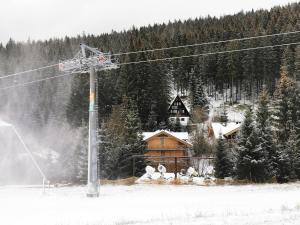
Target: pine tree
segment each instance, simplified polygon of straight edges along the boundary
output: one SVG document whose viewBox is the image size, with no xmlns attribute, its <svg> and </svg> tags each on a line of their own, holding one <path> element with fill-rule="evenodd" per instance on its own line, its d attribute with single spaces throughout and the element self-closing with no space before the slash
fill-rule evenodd
<svg viewBox="0 0 300 225">
<path fill-rule="evenodd" d="M 298 179 L 300 179 L 300 149 L 299 147 L 296 149 L 294 163 L 295 173 Z M 299 146 L 299 135 L 297 138 L 297 143 L 298 141 L 297 145 Z"/>
<path fill-rule="evenodd" d="M 123 142 L 120 148 L 119 162 L 118 167 L 119 165 L 119 177 L 127 177 L 132 175 L 133 168 L 132 167 L 133 158 L 131 157 L 134 155 L 143 155 L 145 150 L 145 144 L 142 139 L 141 126 L 140 121 L 138 117 L 135 103 L 131 99 L 124 98 L 123 101 L 122 112 L 123 112 L 121 116 L 124 120 L 124 125 Z M 145 166 L 146 166 L 145 162 L 142 158 L 135 162 L 135 170 L 137 175 L 141 175 L 144 171 Z"/>
<path fill-rule="evenodd" d="M 208 103 L 208 101 L 205 93 L 203 89 L 203 85 L 204 86 L 201 78 L 199 74 L 195 74 L 193 77 L 192 82 L 193 86 L 192 95 L 192 103 L 193 107 L 197 107 L 196 106 L 206 109 L 207 109 Z"/>
<path fill-rule="evenodd" d="M 278 151 L 278 172 L 276 178 L 279 183 L 284 183 L 290 181 L 291 177 L 291 174 L 292 170 L 289 156 L 286 150 L 281 147 Z"/>
<path fill-rule="evenodd" d="M 249 109 L 246 113 L 244 122 L 241 129 L 241 135 L 238 144 L 237 155 L 238 153 L 236 169 L 237 167 L 237 174 L 239 179 L 247 179 L 256 182 L 261 182 L 265 181 L 267 172 L 266 164 L 267 162 L 262 146 L 259 142 L 258 130 L 255 128 L 252 117 L 252 113 Z"/>
<path fill-rule="evenodd" d="M 296 105 L 298 106 L 296 114 L 297 115 L 295 124 L 294 129 L 295 134 L 293 139 L 295 143 L 294 144 L 295 148 L 294 149 L 294 161 L 293 159 L 295 173 L 298 179 L 300 179 L 300 95 L 298 92 L 297 97 L 297 101 Z"/>
<path fill-rule="evenodd" d="M 101 128 L 99 132 L 99 141 L 100 139 L 99 147 L 99 151 L 98 158 L 100 165 L 98 173 L 100 177 L 100 178 L 115 179 L 118 177 L 118 165 L 119 155 L 117 143 L 118 143 L 115 137 L 112 135 L 111 130 L 108 129 L 108 124 L 106 123 L 102 123 Z"/>
<path fill-rule="evenodd" d="M 273 125 L 275 129 L 277 144 L 283 146 L 286 142 L 288 140 L 291 128 L 294 121 L 295 108 L 294 99 L 296 90 L 295 89 L 295 83 L 287 75 L 286 71 L 282 70 L 281 77 L 277 86 L 274 96 L 275 97 L 273 115 Z"/>
<path fill-rule="evenodd" d="M 215 176 L 218 178 L 224 179 L 225 177 L 229 177 L 233 175 L 233 163 L 229 153 L 227 147 L 224 142 L 224 141 L 220 135 L 218 140 L 216 152 L 215 169 Z"/>
<path fill-rule="evenodd" d="M 278 172 L 276 177 L 278 182 L 287 182 L 293 178 L 293 174 L 292 167 L 287 147 L 294 124 L 297 122 L 296 116 L 297 108 L 296 110 L 297 105 L 295 102 L 296 98 L 296 94 L 295 83 L 287 76 L 287 72 L 283 69 L 282 70 L 281 77 L 278 84 L 274 95 L 276 99 L 274 104 L 273 119 L 273 126 L 275 129 L 275 138 L 277 147 L 278 167 Z"/>
<path fill-rule="evenodd" d="M 193 136 L 192 140 L 193 148 L 192 146 L 193 154 L 194 156 L 198 156 L 202 157 L 203 156 L 207 156 L 212 153 L 212 149 L 208 142 L 207 141 L 206 137 L 204 135 L 204 129 L 198 130 L 198 128 Z"/>
<path fill-rule="evenodd" d="M 156 131 L 158 129 L 157 118 L 158 117 L 156 112 L 155 111 L 156 106 L 155 104 L 151 104 L 151 109 L 150 111 L 148 120 L 146 126 L 148 131 Z"/>
<path fill-rule="evenodd" d="M 252 112 L 250 108 L 248 109 L 247 109 L 245 114 L 245 118 L 242 124 L 241 129 L 239 134 L 238 143 L 241 146 L 245 146 L 247 141 L 247 138 L 251 135 L 253 128 L 253 123 Z"/>
<path fill-rule="evenodd" d="M 295 80 L 299 81 L 300 79 L 300 47 L 298 44 L 295 49 L 295 69 L 294 76 Z"/>
<path fill-rule="evenodd" d="M 258 144 L 260 146 L 261 150 L 265 156 L 267 161 L 267 165 L 266 167 L 267 171 L 266 175 L 266 179 L 271 178 L 276 176 L 278 169 L 278 159 L 277 155 L 276 148 L 273 142 L 273 138 L 270 121 L 271 117 L 269 110 L 269 95 L 266 89 L 264 88 L 260 94 L 259 99 L 257 112 L 256 110 L 256 125 L 259 137 Z"/>
<path fill-rule="evenodd" d="M 294 77 L 295 65 L 295 58 L 293 50 L 290 46 L 287 46 L 284 51 L 282 56 L 282 60 L 281 65 L 282 65 L 282 69 L 287 72 L 287 73 L 290 77 Z"/>
<path fill-rule="evenodd" d="M 239 179 L 242 179 L 249 178 L 250 167 L 249 163 L 250 165 L 251 158 L 248 157 L 249 153 L 249 149 L 245 147 L 247 143 L 248 139 L 252 133 L 254 127 L 253 124 L 252 113 L 250 109 L 249 108 L 246 112 L 244 121 L 241 127 L 240 133 L 238 137 L 237 148 L 237 154 L 236 169 L 236 173 Z"/>
<path fill-rule="evenodd" d="M 290 165 L 289 181 L 290 180 L 292 180 L 296 178 L 296 168 L 295 170 L 296 164 L 296 154 L 299 148 L 299 140 L 295 129 L 292 129 L 288 140 L 286 144 L 286 153 L 288 156 L 287 163 L 291 164 Z"/>
</svg>

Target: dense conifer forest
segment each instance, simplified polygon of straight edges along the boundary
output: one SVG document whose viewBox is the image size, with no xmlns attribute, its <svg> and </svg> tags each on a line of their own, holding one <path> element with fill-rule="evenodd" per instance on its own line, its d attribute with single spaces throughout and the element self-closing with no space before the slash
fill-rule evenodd
<svg viewBox="0 0 300 225">
<path fill-rule="evenodd" d="M 168 61 L 121 66 L 120 69 L 99 74 L 99 111 L 101 116 L 107 116 L 111 111 L 113 105 L 120 104 L 124 95 L 136 101 L 143 126 L 147 123 L 151 109 L 156 113 L 158 123 L 166 120 L 166 110 L 170 96 L 170 83 L 172 79 L 178 89 L 189 89 L 194 80 L 200 76 L 207 87 L 208 94 L 213 96 L 217 91 L 221 93 L 227 88 L 232 88 L 230 94 L 224 92 L 226 101 L 235 101 L 241 99 L 244 95 L 248 98 L 257 97 L 262 85 L 266 84 L 270 92 L 274 92 L 275 82 L 279 75 L 280 65 L 287 66 L 290 76 L 298 76 L 299 71 L 300 47 L 294 46 L 287 47 L 214 55 L 203 57 L 194 57 Z M 15 42 L 12 38 L 6 45 L 0 45 L 0 68 L 1 74 L 5 74 L 58 62 L 59 60 L 72 58 L 79 49 L 79 43 L 83 42 L 87 44 L 112 53 L 125 52 L 223 40 L 299 30 L 300 23 L 299 19 L 300 9 L 300 3 L 281 7 L 276 7 L 268 11 L 264 10 L 245 12 L 219 18 L 211 17 L 193 19 L 146 26 L 125 31 L 99 35 L 80 35 L 76 37 L 66 37 L 62 39 L 51 39 L 44 41 L 29 40 L 24 43 Z M 118 57 L 119 62 L 125 62 L 202 53 L 294 42 L 300 41 L 299 34 L 282 36 L 276 36 L 254 40 L 209 45 L 148 53 L 135 54 Z M 85 76 L 81 75 L 73 78 L 71 90 L 73 94 L 66 113 L 68 120 L 76 126 L 81 123 L 82 119 L 86 120 L 86 114 L 83 106 L 86 106 L 88 83 Z M 55 84 L 48 92 L 44 90 L 44 84 L 35 85 L 30 91 L 34 92 L 38 95 L 45 93 L 56 96 L 58 91 L 66 91 L 60 88 L 61 80 L 50 81 Z M 37 119 L 39 123 L 46 123 L 51 115 L 50 107 L 53 99 L 49 98 L 45 103 L 44 112 Z M 57 71 L 49 69 L 36 76 L 47 76 L 54 75 Z M 32 101 L 33 105 L 38 101 Z M 30 80 L 27 75 L 26 79 Z"/>
<path fill-rule="evenodd" d="M 147 63 L 123 65 L 118 69 L 98 73 L 98 82 L 99 126 L 105 122 L 109 124 L 111 116 L 120 117 L 123 124 L 133 123 L 135 128 L 128 132 L 118 131 L 122 134 L 130 136 L 131 142 L 124 145 L 133 145 L 141 140 L 134 133 L 168 126 L 168 115 L 167 111 L 173 89 L 180 91 L 188 90 L 195 100 L 200 86 L 204 87 L 208 95 L 215 98 L 221 95 L 225 101 L 233 103 L 245 99 L 256 101 L 264 86 L 272 94 L 275 90 L 276 84 L 280 76 L 280 71 L 284 69 L 289 77 L 296 78 L 300 77 L 300 45 L 292 45 L 287 47 L 281 47 L 221 54 L 216 54 L 203 57 L 191 57 L 165 61 Z M 43 41 L 30 40 L 20 43 L 10 39 L 8 43 L 0 45 L 0 71 L 2 75 L 56 63 L 60 60 L 72 58 L 77 52 L 81 42 L 113 54 L 121 52 L 128 52 L 224 40 L 300 30 L 300 2 L 282 7 L 274 7 L 270 11 L 264 10 L 245 12 L 219 18 L 211 17 L 192 19 L 151 25 L 139 28 L 134 27 L 127 31 L 109 33 L 98 35 L 87 35 L 83 34 L 76 37 L 55 38 Z M 0 111 L 3 117 L 20 122 L 25 126 L 30 125 L 33 129 L 62 124 L 68 124 L 73 128 L 86 127 L 88 115 L 88 94 L 89 82 L 87 74 L 78 74 L 67 77 L 46 81 L 30 86 L 11 89 L 1 90 L 0 105 Z M 172 49 L 168 50 L 115 56 L 116 60 L 121 63 L 187 55 L 282 44 L 300 41 L 300 34 L 293 34 L 241 41 L 192 47 Z M 52 68 L 19 77 L 0 80 L 0 86 L 3 87 L 46 77 L 57 75 L 58 69 Z M 106 132 L 113 134 L 117 128 L 111 125 L 110 131 L 102 131 L 101 135 Z M 130 102 L 131 107 L 121 109 L 124 105 L 124 99 Z M 129 116 L 121 115 L 125 110 L 130 111 Z M 121 138 L 116 143 L 124 143 Z M 142 144 L 135 149 L 142 148 Z"/>
</svg>

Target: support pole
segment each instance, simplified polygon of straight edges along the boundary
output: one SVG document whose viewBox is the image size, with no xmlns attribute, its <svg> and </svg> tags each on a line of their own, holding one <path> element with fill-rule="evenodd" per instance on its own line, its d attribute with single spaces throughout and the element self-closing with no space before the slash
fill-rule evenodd
<svg viewBox="0 0 300 225">
<path fill-rule="evenodd" d="M 98 147 L 99 149 L 97 138 L 98 119 L 97 112 L 98 112 L 97 105 L 97 95 L 96 82 L 97 80 L 96 71 L 109 70 L 119 68 L 116 64 L 111 61 L 111 53 L 104 53 L 100 51 L 95 48 L 92 48 L 82 43 L 80 44 L 81 52 L 78 52 L 73 59 L 63 61 L 59 63 L 59 67 L 60 71 L 71 73 L 90 73 L 90 92 L 89 115 L 89 132 L 88 155 L 88 166 L 87 197 L 99 197 L 99 189 L 100 183 L 98 179 L 98 175 L 100 168 L 100 162 L 98 162 Z"/>
<path fill-rule="evenodd" d="M 98 148 L 97 139 L 97 116 L 95 100 L 96 98 L 96 77 L 95 70 L 92 66 L 90 72 L 90 91 L 89 118 L 89 137 L 88 158 L 88 185 L 87 196 L 90 197 L 98 197 L 99 195 L 99 188 L 97 170 L 97 152 Z"/>
<path fill-rule="evenodd" d="M 132 160 L 133 158 L 132 167 L 133 171 L 132 175 L 134 178 L 135 174 L 135 156 L 133 156 Z"/>
<path fill-rule="evenodd" d="M 177 166 L 177 157 L 174 158 L 175 164 L 175 181 L 177 178 L 178 169 Z"/>
</svg>

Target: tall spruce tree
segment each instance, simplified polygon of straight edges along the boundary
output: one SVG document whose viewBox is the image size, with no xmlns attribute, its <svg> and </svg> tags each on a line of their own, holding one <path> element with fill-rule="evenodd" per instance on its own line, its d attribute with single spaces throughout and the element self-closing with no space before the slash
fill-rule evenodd
<svg viewBox="0 0 300 225">
<path fill-rule="evenodd" d="M 288 75 L 292 77 L 294 76 L 295 66 L 295 59 L 294 52 L 292 48 L 293 47 L 287 46 L 283 52 L 281 66 L 282 64 L 282 69 L 287 72 Z"/>
<path fill-rule="evenodd" d="M 295 84 L 291 78 L 289 78 L 287 72 L 284 70 L 282 70 L 280 79 L 275 92 L 274 95 L 273 120 L 273 125 L 275 129 L 277 144 L 283 146 L 289 138 L 290 131 L 292 127 L 294 121 L 293 120 L 296 105 L 295 107 L 293 100 L 295 95 Z"/>
<path fill-rule="evenodd" d="M 229 177 L 233 175 L 233 163 L 231 157 L 227 148 L 228 146 L 225 144 L 223 139 L 222 138 L 221 134 L 220 133 L 217 145 L 216 153 L 215 166 L 215 176 L 218 178 L 224 179 L 225 177 Z"/>
<path fill-rule="evenodd" d="M 295 49 L 295 67 L 294 78 L 297 82 L 298 81 L 300 80 L 300 47 L 298 44 Z"/>
<path fill-rule="evenodd" d="M 134 169 L 136 173 L 136 175 L 140 175 L 145 172 L 144 169 L 146 165 L 144 158 L 139 158 L 135 163 L 135 169 L 133 166 L 133 160 L 132 155 L 143 155 L 145 151 L 145 144 L 142 137 L 141 126 L 140 121 L 138 117 L 136 105 L 132 100 L 125 97 L 123 100 L 121 117 L 123 118 L 124 122 L 124 132 L 122 137 L 123 141 L 122 145 L 120 149 L 119 162 L 119 177 L 126 177 L 131 176 Z"/>
<path fill-rule="evenodd" d="M 297 97 L 297 101 L 296 105 L 298 106 L 296 114 L 297 115 L 297 119 L 294 128 L 295 133 L 294 142 L 295 142 L 294 145 L 295 146 L 294 153 L 294 158 L 293 163 L 294 161 L 294 167 L 295 173 L 298 179 L 300 179 L 300 95 L 298 91 Z"/>
<path fill-rule="evenodd" d="M 150 105 L 152 106 L 151 107 L 148 120 L 146 124 L 146 127 L 148 131 L 156 131 L 158 128 L 158 124 L 157 122 L 158 116 L 155 109 L 156 108 L 156 104 L 154 103 Z"/>
<path fill-rule="evenodd" d="M 266 179 L 270 178 L 275 177 L 278 171 L 278 157 L 277 153 L 276 148 L 273 142 L 273 137 L 271 127 L 270 118 L 271 120 L 271 115 L 269 111 L 269 96 L 268 92 L 265 87 L 260 94 L 259 99 L 257 112 L 256 110 L 256 125 L 259 139 L 258 140 L 258 144 L 260 147 L 262 152 L 265 156 L 267 161 L 266 168 L 267 172 L 266 173 Z"/>
<path fill-rule="evenodd" d="M 98 167 L 99 171 L 98 171 L 100 178 L 112 179 L 116 179 L 118 176 L 118 169 L 119 151 L 117 138 L 110 132 L 112 131 L 108 129 L 108 123 L 102 123 L 101 128 L 99 132 L 99 134 L 101 142 L 99 144 L 99 150 L 98 159 L 100 163 L 100 167 Z"/>
<path fill-rule="evenodd" d="M 282 67 L 281 77 L 275 91 L 274 96 L 275 96 L 273 116 L 273 126 L 275 129 L 275 143 L 277 147 L 278 151 L 278 173 L 276 177 L 278 182 L 288 182 L 293 177 L 293 173 L 291 163 L 291 159 L 287 148 L 288 142 L 290 138 L 291 132 L 296 121 L 295 116 L 296 109 L 295 98 L 296 91 L 295 86 L 295 82 L 290 78 L 288 76 L 287 72 Z"/>
<path fill-rule="evenodd" d="M 205 93 L 203 88 L 204 86 L 200 74 L 193 74 L 191 81 L 192 81 L 191 88 L 190 87 L 192 94 L 192 103 L 193 107 L 197 107 L 204 108 L 206 109 L 208 105 L 208 101 Z"/>
<path fill-rule="evenodd" d="M 254 125 L 252 117 L 252 113 L 250 108 L 246 113 L 244 122 L 241 129 L 241 134 L 240 138 L 238 142 L 238 147 L 237 152 L 238 150 L 237 165 L 236 164 L 237 171 L 237 175 L 239 179 L 247 179 L 256 182 L 261 182 L 265 181 L 266 177 L 266 164 L 267 160 L 261 145 L 259 145 L 259 140 L 258 131 Z"/>
</svg>

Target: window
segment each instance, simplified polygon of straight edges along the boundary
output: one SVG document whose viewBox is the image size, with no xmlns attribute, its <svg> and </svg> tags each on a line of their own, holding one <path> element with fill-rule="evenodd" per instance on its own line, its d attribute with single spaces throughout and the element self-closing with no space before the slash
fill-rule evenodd
<svg viewBox="0 0 300 225">
<path fill-rule="evenodd" d="M 181 121 L 185 121 L 185 118 L 181 118 Z"/>
</svg>

